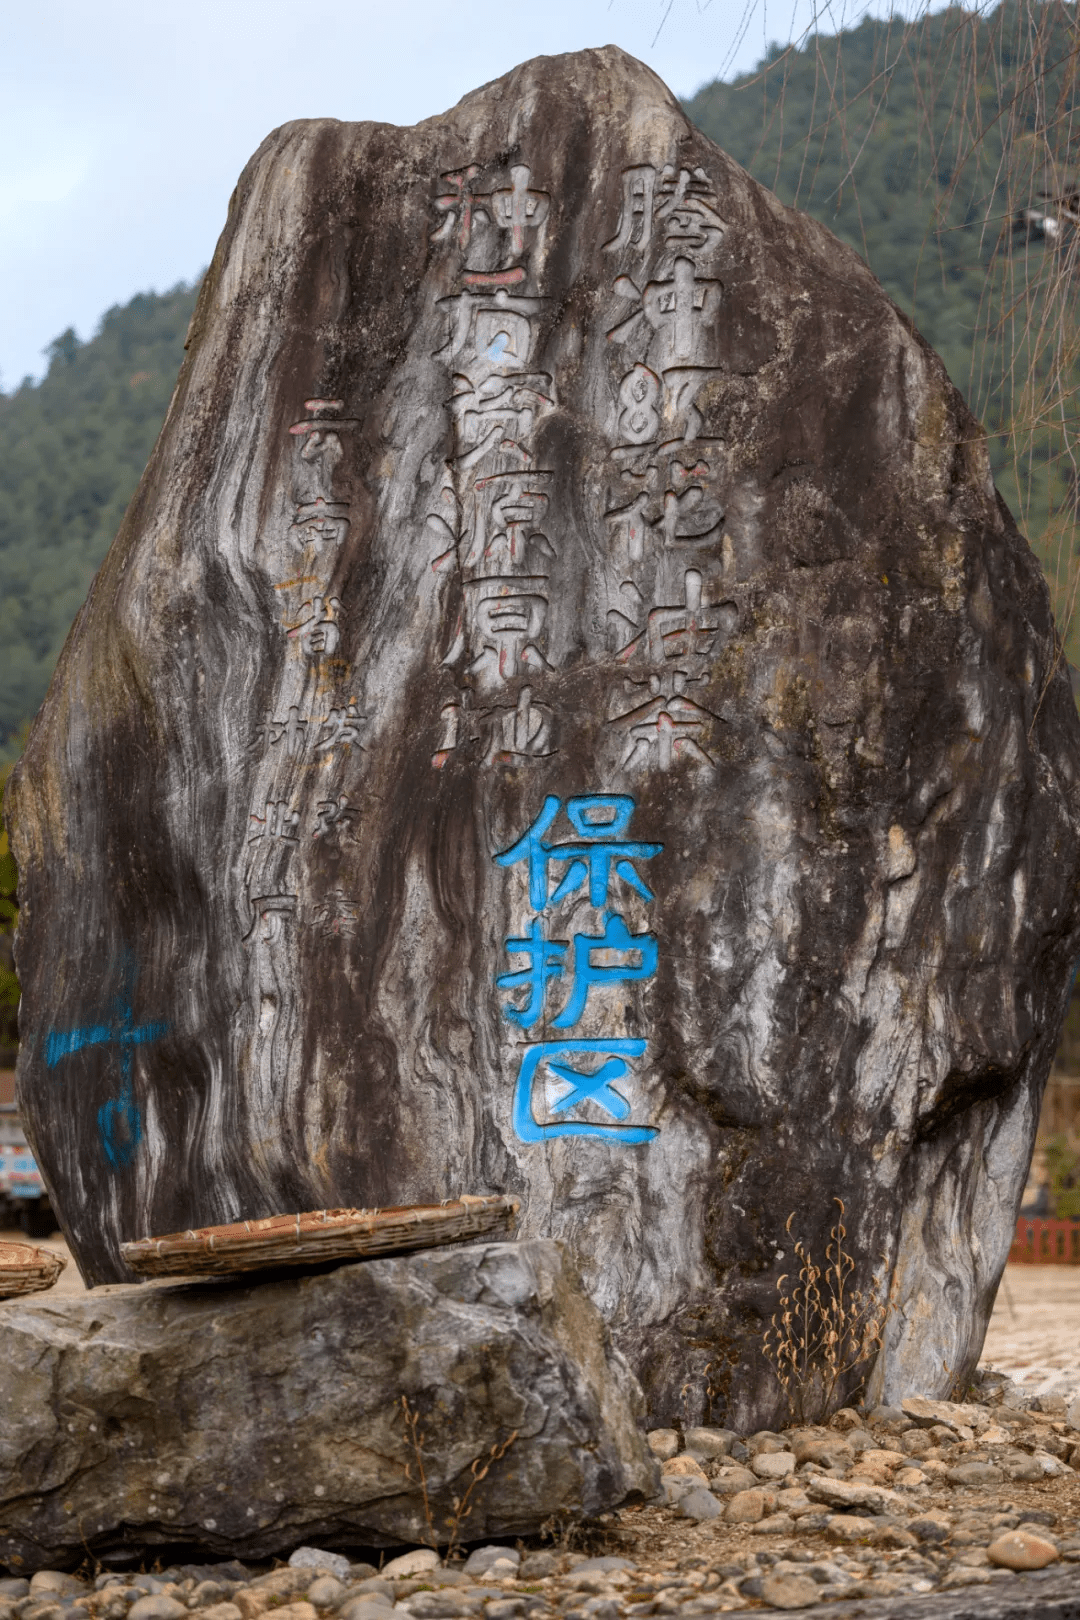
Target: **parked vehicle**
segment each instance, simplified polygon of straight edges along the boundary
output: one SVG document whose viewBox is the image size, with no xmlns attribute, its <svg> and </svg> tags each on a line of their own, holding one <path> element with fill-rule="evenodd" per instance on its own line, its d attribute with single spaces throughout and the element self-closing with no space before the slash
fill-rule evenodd
<svg viewBox="0 0 1080 1620">
<path fill-rule="evenodd" d="M 11 1225 L 16 1223 L 29 1238 L 48 1238 L 58 1227 L 41 1174 L 25 1137 L 14 1096 L 14 1076 L 8 1071 L 0 1075 L 0 1223 Z"/>
</svg>

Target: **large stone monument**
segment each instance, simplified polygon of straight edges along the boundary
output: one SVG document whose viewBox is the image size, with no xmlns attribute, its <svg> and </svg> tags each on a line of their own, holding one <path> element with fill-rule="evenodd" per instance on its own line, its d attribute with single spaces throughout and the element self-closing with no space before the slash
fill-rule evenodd
<svg viewBox="0 0 1080 1620">
<path fill-rule="evenodd" d="M 611 48 L 531 62 L 414 129 L 310 120 L 272 133 L 243 174 L 201 295 L 176 396 L 144 480 L 76 625 L 16 777 L 10 815 L 21 876 L 21 1106 L 78 1263 L 92 1282 L 121 1277 L 120 1240 L 238 1216 L 510 1190 L 523 1198 L 523 1233 L 563 1239 L 646 1388 L 653 1418 L 762 1424 L 783 1412 L 760 1342 L 797 1234 L 821 1260 L 839 1196 L 861 1285 L 889 1302 L 873 1392 L 942 1394 L 973 1364 L 1005 1257 L 1079 938 L 1080 730 L 1039 567 L 994 490 L 982 436 L 943 369 L 858 257 L 813 220 L 787 209 L 693 128 L 650 70 Z"/>
</svg>

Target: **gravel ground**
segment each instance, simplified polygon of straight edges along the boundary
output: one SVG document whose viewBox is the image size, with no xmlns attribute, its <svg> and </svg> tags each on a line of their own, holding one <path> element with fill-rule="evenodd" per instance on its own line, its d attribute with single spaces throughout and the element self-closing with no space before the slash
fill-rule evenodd
<svg viewBox="0 0 1080 1620">
<path fill-rule="evenodd" d="M 562 1535 L 553 1525 L 554 1543 L 475 1549 L 467 1561 L 440 1562 L 427 1549 L 374 1565 L 386 1555 L 305 1551 L 308 1567 L 278 1568 L 184 1564 L 133 1574 L 86 1566 L 77 1578 L 51 1571 L 0 1583 L 0 1620 L 182 1620 L 195 1609 L 207 1620 L 251 1620 L 273 1607 L 276 1620 L 389 1620 L 390 1613 L 417 1620 L 631 1620 L 639 1616 L 704 1615 L 742 1610 L 788 1610 L 1008 1585 L 1020 1592 L 1038 1573 L 1075 1568 L 1080 1592 L 1080 1403 L 1067 1411 L 1061 1397 L 1044 1397 L 1032 1408 L 1008 1381 L 986 1377 L 979 1403 L 905 1402 L 905 1410 L 843 1411 L 828 1426 L 741 1437 L 722 1430 L 653 1431 L 649 1442 L 662 1462 L 665 1503 L 629 1508 Z"/>
<path fill-rule="evenodd" d="M 656 1431 L 650 1440 L 663 1466 L 666 1503 L 625 1509 L 583 1529 L 553 1530 L 554 1541 L 476 1550 L 471 1558 L 414 1570 L 374 1552 L 312 1554 L 316 1568 L 142 1563 L 143 1573 L 118 1573 L 87 1565 L 78 1577 L 41 1571 L 32 1581 L 0 1582 L 0 1620 L 180 1620 L 196 1609 L 205 1620 L 252 1620 L 271 1607 L 279 1620 L 445 1620 L 634 1620 L 641 1616 L 797 1609 L 839 1602 L 857 1609 L 866 1601 L 1010 1584 L 1020 1593 L 1038 1569 L 1075 1571 L 1080 1586 L 1080 1267 L 1018 1266 L 1008 1268 L 987 1338 L 979 1401 L 965 1408 L 938 1402 L 865 1414 L 847 1409 L 826 1427 L 740 1437 L 723 1430 Z M 85 1291 L 72 1262 L 55 1292 Z M 45 1246 L 67 1254 L 59 1234 Z"/>
</svg>

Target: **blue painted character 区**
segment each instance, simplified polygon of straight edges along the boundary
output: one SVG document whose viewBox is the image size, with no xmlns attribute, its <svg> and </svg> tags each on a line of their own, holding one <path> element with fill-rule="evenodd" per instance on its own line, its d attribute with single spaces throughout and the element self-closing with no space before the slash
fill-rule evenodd
<svg viewBox="0 0 1080 1620">
<path fill-rule="evenodd" d="M 522 1142 L 533 1143 L 560 1137 L 588 1137 L 630 1145 L 645 1143 L 659 1134 L 655 1127 L 622 1124 L 631 1112 L 629 1102 L 614 1086 L 631 1074 L 628 1058 L 642 1057 L 648 1044 L 642 1039 L 567 1039 L 530 1045 L 522 1054 L 515 1091 L 513 1114 L 514 1131 Z M 541 1124 L 535 1117 L 533 1097 L 535 1083 L 545 1069 L 556 1078 L 572 1088 L 550 1106 L 549 1113 L 560 1116 L 579 1104 L 592 1102 L 618 1123 L 604 1124 L 586 1120 L 554 1120 Z M 596 1056 L 603 1060 L 595 1070 L 581 1068 L 582 1061 Z"/>
</svg>

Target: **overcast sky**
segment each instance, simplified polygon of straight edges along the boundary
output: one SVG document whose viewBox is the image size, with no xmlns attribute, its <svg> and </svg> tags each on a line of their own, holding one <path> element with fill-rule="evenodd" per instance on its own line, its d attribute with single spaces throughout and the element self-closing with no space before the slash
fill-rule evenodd
<svg viewBox="0 0 1080 1620">
<path fill-rule="evenodd" d="M 69 325 L 87 339 L 105 309 L 145 289 L 163 290 L 197 274 L 211 258 L 232 187 L 247 159 L 271 129 L 292 118 L 315 116 L 411 123 L 452 106 L 463 94 L 530 57 L 615 42 L 646 61 L 681 95 L 755 65 L 769 40 L 792 38 L 812 22 L 814 0 L 541 0 L 513 5 L 482 0 L 181 0 L 0 0 L 0 389 L 43 371 L 42 348 Z M 820 22 L 828 32 L 859 19 L 867 0 L 835 0 Z M 888 0 L 870 0 L 880 15 Z"/>
</svg>

